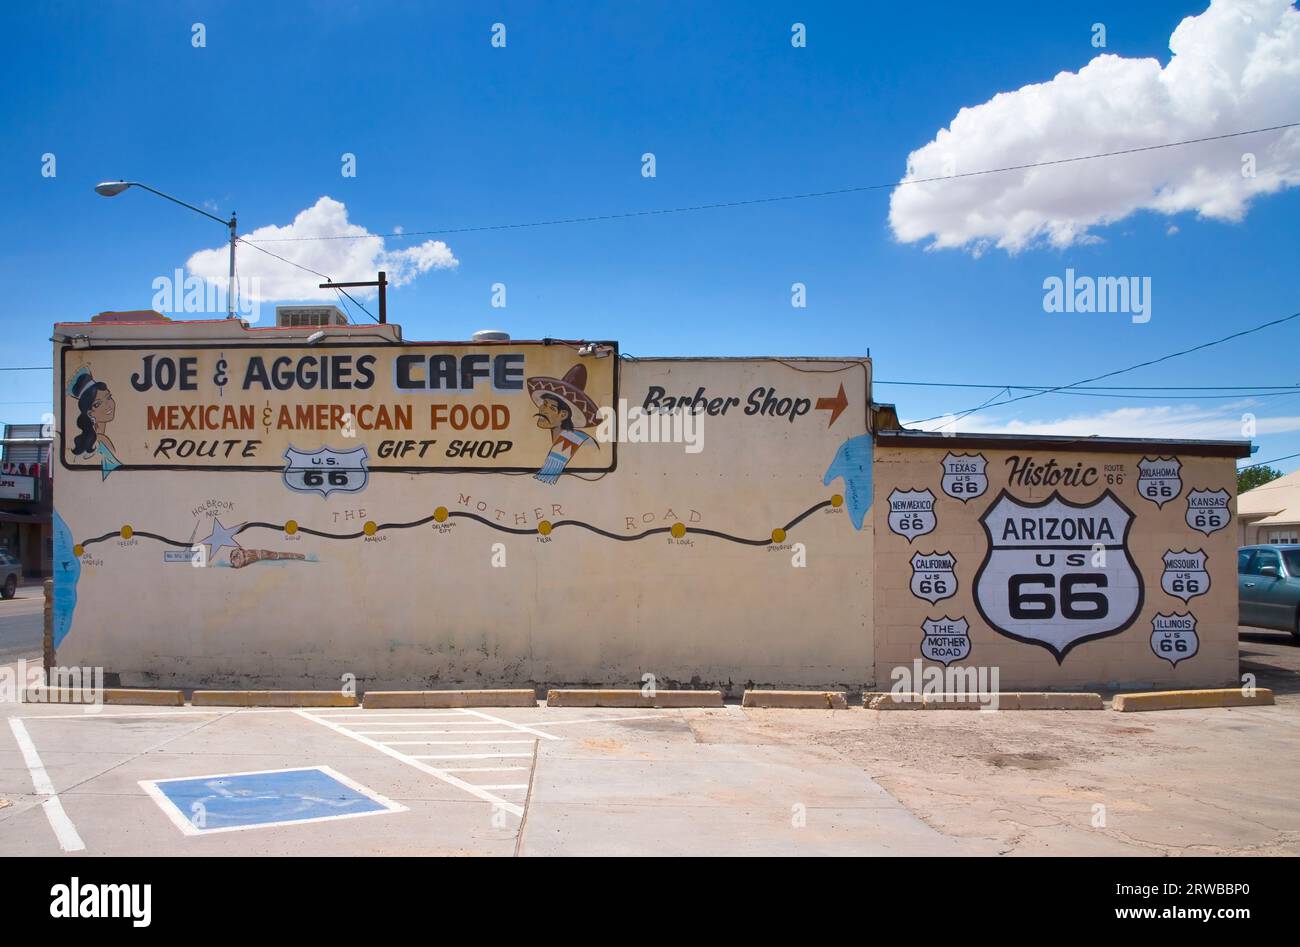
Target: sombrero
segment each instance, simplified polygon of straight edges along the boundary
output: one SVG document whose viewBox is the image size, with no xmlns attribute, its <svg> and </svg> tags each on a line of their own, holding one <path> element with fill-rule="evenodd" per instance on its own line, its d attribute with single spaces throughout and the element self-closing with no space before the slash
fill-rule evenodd
<svg viewBox="0 0 1300 947">
<path fill-rule="evenodd" d="M 527 379 L 528 392 L 534 403 L 540 406 L 544 395 L 549 395 L 559 399 L 569 408 L 575 427 L 590 427 L 598 422 L 599 407 L 584 391 L 587 380 L 587 371 L 583 364 L 575 364 L 561 379 L 545 376 L 535 376 Z"/>
</svg>

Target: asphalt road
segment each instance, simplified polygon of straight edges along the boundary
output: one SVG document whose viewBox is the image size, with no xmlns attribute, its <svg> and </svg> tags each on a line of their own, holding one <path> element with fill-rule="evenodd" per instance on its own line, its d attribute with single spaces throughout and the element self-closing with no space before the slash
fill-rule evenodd
<svg viewBox="0 0 1300 947">
<path fill-rule="evenodd" d="M 23 659 L 40 659 L 42 654 L 43 612 L 44 602 L 42 586 L 20 588 L 15 599 L 0 600 L 0 664 Z"/>
<path fill-rule="evenodd" d="M 1300 694 L 1300 642 L 1288 633 L 1241 626 L 1239 632 L 1240 672 L 1255 674 L 1257 686 L 1272 688 L 1277 694 Z"/>
</svg>

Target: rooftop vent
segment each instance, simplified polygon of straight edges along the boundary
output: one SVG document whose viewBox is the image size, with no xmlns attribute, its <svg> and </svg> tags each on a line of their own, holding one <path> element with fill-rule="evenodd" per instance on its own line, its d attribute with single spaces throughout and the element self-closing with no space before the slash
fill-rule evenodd
<svg viewBox="0 0 1300 947">
<path fill-rule="evenodd" d="M 344 325 L 348 324 L 348 320 L 342 311 L 334 306 L 276 306 L 276 326 L 281 327 L 310 327 Z"/>
<path fill-rule="evenodd" d="M 490 329 L 485 329 L 473 332 L 472 339 L 475 342 L 506 342 L 510 341 L 510 336 L 508 332 L 502 330 Z"/>
</svg>

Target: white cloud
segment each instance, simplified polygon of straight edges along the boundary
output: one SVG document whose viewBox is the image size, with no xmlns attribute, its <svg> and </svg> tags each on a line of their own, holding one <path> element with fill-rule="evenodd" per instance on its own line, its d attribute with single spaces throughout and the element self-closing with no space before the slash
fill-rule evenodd
<svg viewBox="0 0 1300 947">
<path fill-rule="evenodd" d="M 1007 420 L 991 414 L 972 414 L 957 422 L 955 430 L 967 432 L 1043 435 L 1157 438 L 1246 439 L 1243 426 L 1247 414 L 1254 415 L 1255 434 L 1259 436 L 1300 431 L 1300 416 L 1289 415 L 1264 416 L 1267 405 L 1256 401 L 1243 401 L 1225 405 L 1206 406 L 1183 404 L 1131 407 L 1038 420 Z M 937 428 L 941 421 L 921 425 L 927 429 Z"/>
<path fill-rule="evenodd" d="M 1294 122 L 1300 97 L 1300 14 L 1289 0 L 1213 0 L 1205 13 L 1183 19 L 1169 39 L 1172 56 L 1163 69 L 1158 61 L 1100 54 L 1078 72 L 1062 72 L 1051 80 L 997 95 L 988 101 L 962 110 L 930 143 L 910 154 L 904 181 L 1121 150 Z M 1044 242 L 1059 248 L 1096 238 L 1089 229 L 1112 223 L 1144 209 L 1170 215 L 1188 211 L 1219 220 L 1240 221 L 1252 198 L 1300 184 L 1300 129 L 1071 164 L 895 188 L 891 199 L 890 225 L 901 242 L 929 240 L 928 248 L 963 247 L 976 254 L 993 245 L 1013 253 Z M 1254 177 L 1243 175 L 1244 154 L 1254 153 Z"/>
<path fill-rule="evenodd" d="M 286 238 L 351 236 L 358 239 L 336 240 L 318 239 L 266 244 L 266 249 L 299 265 L 330 276 L 335 281 L 375 280 L 378 270 L 385 270 L 390 286 L 403 286 L 431 269 L 452 269 L 460 264 L 446 243 L 437 239 L 399 250 L 386 250 L 384 238 L 348 221 L 347 206 L 325 195 L 312 206 L 298 213 L 291 224 L 283 227 L 266 225 L 240 237 L 253 242 Z M 314 301 L 336 299 L 336 291 L 319 289 L 320 277 L 286 263 L 247 245 L 237 246 L 237 263 L 242 292 L 251 299 L 255 294 L 258 301 L 277 300 Z M 228 246 L 198 251 L 186 261 L 190 273 L 224 286 L 228 272 Z M 355 295 L 372 297 L 375 290 L 349 290 Z"/>
</svg>

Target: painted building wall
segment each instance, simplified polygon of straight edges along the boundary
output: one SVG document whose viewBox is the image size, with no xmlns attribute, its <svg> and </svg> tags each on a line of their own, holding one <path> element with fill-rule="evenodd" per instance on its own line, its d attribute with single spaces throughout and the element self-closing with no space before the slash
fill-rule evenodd
<svg viewBox="0 0 1300 947">
<path fill-rule="evenodd" d="M 1223 686 L 1237 682 L 1238 662 L 1235 542 L 1231 511 L 1236 492 L 1233 458 L 1187 455 L 1159 458 L 1136 454 L 1046 450 L 1029 442 L 1004 449 L 897 445 L 884 439 L 875 453 L 876 589 L 875 623 L 877 687 L 889 690 L 897 668 L 997 668 L 1002 690 L 1108 686 Z"/>
<path fill-rule="evenodd" d="M 322 355 L 320 346 L 263 351 L 285 337 L 270 330 L 212 339 L 235 328 L 183 325 L 97 337 L 88 350 L 57 345 L 62 456 L 56 466 L 56 648 L 60 665 L 101 665 L 127 685 L 337 687 L 343 674 L 355 674 L 362 689 L 580 683 L 637 686 L 651 673 L 660 686 L 718 686 L 734 694 L 747 685 L 862 688 L 872 677 L 871 443 L 866 431 L 871 370 L 865 360 L 630 360 L 582 356 L 570 345 L 406 346 L 356 343 L 353 350 L 373 355 L 374 386 L 366 392 L 243 388 L 248 357 Z M 580 401 L 576 388 L 601 407 L 665 407 L 681 397 L 699 408 L 698 444 L 634 442 L 650 433 L 630 423 L 621 443 L 601 442 L 597 425 L 575 426 L 590 438 L 552 443 L 555 431 L 539 427 L 539 397 L 551 390 Z M 474 380 L 473 391 L 392 391 L 396 357 L 518 353 L 518 372 Z M 331 428 L 331 411 L 298 413 L 302 405 L 415 402 L 407 431 Z M 508 408 L 507 425 L 477 433 L 430 427 L 435 404 L 477 406 Z M 194 388 L 135 391 L 148 356 L 195 357 Z M 159 430 L 198 405 L 221 408 L 189 417 L 239 424 L 245 404 L 256 410 L 252 430 Z M 156 454 L 163 439 L 240 439 L 234 455 Z M 111 420 L 83 418 L 89 382 L 106 385 L 116 403 Z M 474 438 L 512 444 L 504 453 L 446 458 L 452 440 Z M 327 429 L 277 429 L 285 406 L 294 424 L 310 417 Z M 387 441 L 438 442 L 397 459 Z M 99 443 L 72 450 L 78 433 L 99 424 Z M 242 457 L 247 440 L 261 441 L 251 457 Z M 213 385 L 222 360 L 225 386 Z"/>
</svg>

